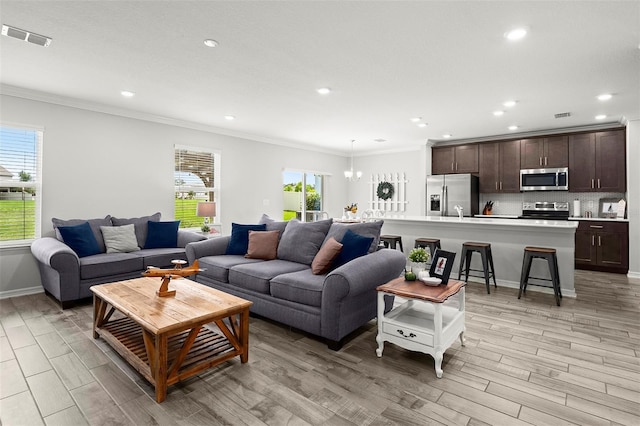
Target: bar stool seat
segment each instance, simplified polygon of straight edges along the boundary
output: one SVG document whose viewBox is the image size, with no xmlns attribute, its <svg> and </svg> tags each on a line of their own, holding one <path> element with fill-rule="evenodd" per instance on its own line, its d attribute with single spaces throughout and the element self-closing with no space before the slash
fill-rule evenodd
<svg viewBox="0 0 640 426">
<path fill-rule="evenodd" d="M 560 306 L 560 299 L 562 298 L 556 250 L 552 248 L 536 247 L 530 247 L 528 246 L 524 248 L 524 253 L 518 297 L 519 300 L 522 294 L 526 292 L 527 285 L 534 285 L 542 287 L 550 287 L 546 285 L 528 283 L 529 279 L 532 279 L 551 282 L 557 306 Z M 530 273 L 532 262 L 534 258 L 546 259 L 549 269 L 551 279 L 535 277 L 531 277 Z"/>
<path fill-rule="evenodd" d="M 403 251 L 402 237 L 397 235 L 381 235 L 380 237 L 380 241 L 381 241 L 385 248 L 389 248 L 396 249 L 399 244 L 400 251 Z"/>
<path fill-rule="evenodd" d="M 491 244 L 482 242 L 465 242 L 462 247 L 462 251 L 458 279 L 460 281 L 463 270 L 465 271 L 465 282 L 468 282 L 468 277 L 471 276 L 483 278 L 485 279 L 487 293 L 490 294 L 490 286 L 489 279 L 493 277 L 494 287 L 497 287 L 495 276 L 495 272 L 491 249 Z M 480 253 L 483 267 L 481 270 L 470 268 L 472 256 L 474 252 Z M 478 275 L 470 274 L 470 271 L 483 273 L 483 275 Z"/>
<path fill-rule="evenodd" d="M 423 237 L 425 238 L 419 238 L 415 239 L 414 248 L 422 248 L 429 249 L 430 259 L 433 259 L 435 253 L 437 249 L 441 249 L 440 239 L 429 238 Z"/>
</svg>

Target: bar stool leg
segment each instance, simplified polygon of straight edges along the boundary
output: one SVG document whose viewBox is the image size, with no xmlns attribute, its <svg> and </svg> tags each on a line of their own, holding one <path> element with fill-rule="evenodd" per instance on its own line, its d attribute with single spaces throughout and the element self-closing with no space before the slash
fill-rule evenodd
<svg viewBox="0 0 640 426">
<path fill-rule="evenodd" d="M 561 288 L 560 283 L 560 279 L 558 265 L 557 257 L 554 257 L 555 261 L 555 270 L 558 281 L 558 293 L 560 298 L 562 298 Z"/>
<path fill-rule="evenodd" d="M 520 282 L 519 288 L 518 299 L 520 299 L 523 292 L 524 286 L 525 281 L 527 276 L 526 277 L 525 271 L 527 258 L 527 254 L 525 251 L 523 258 L 521 273 Z"/>
<path fill-rule="evenodd" d="M 460 259 L 460 263 L 459 270 L 458 280 L 460 280 L 464 266 L 466 258 L 467 249 L 463 247 Z"/>
<path fill-rule="evenodd" d="M 485 282 L 487 290 L 487 293 L 490 294 L 489 274 L 488 263 L 488 251 L 483 249 L 480 253 L 483 267 Z"/>
<path fill-rule="evenodd" d="M 465 282 L 468 282 L 468 278 L 470 270 L 470 266 L 473 253 L 473 251 L 472 250 L 468 250 L 467 249 L 465 258 L 466 256 L 465 262 L 466 266 L 465 271 Z"/>
<path fill-rule="evenodd" d="M 551 256 L 548 260 L 550 273 L 552 279 L 552 283 L 557 306 L 560 306 L 559 283 L 559 278 L 557 274 L 557 262 L 555 256 Z"/>
<path fill-rule="evenodd" d="M 533 257 L 530 253 L 526 253 L 525 255 L 526 259 L 526 266 L 524 276 L 525 277 L 523 285 L 523 293 L 526 294 L 526 289 L 528 282 L 530 272 L 532 264 Z"/>
<path fill-rule="evenodd" d="M 402 240 L 399 240 L 398 243 L 400 247 L 400 251 L 404 252 Z"/>
<path fill-rule="evenodd" d="M 489 247 L 488 254 L 489 264 L 491 268 L 491 272 L 493 279 L 494 283 L 494 287 L 498 288 L 497 287 L 497 283 L 496 282 L 494 265 L 493 261 L 492 252 L 490 248 Z"/>
</svg>

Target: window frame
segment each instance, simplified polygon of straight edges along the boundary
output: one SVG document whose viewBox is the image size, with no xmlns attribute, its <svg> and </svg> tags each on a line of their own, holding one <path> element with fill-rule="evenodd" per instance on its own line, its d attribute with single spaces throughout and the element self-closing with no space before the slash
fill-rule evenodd
<svg viewBox="0 0 640 426">
<path fill-rule="evenodd" d="M 42 237 L 42 180 L 43 163 L 44 127 L 40 126 L 18 123 L 0 121 L 0 128 L 8 128 L 36 133 L 35 174 L 35 180 L 27 182 L 8 180 L 0 180 L 0 187 L 3 187 L 8 182 L 10 187 L 23 189 L 32 188 L 35 192 L 34 238 L 17 239 L 0 241 L 0 249 L 4 249 L 29 247 L 32 242 Z"/>
<path fill-rule="evenodd" d="M 175 205 L 175 193 L 193 190 L 195 192 L 206 192 L 210 194 L 209 201 L 214 201 L 216 204 L 216 216 L 213 217 L 213 221 L 209 224 L 212 228 L 216 227 L 219 231 L 221 213 L 222 209 L 220 183 L 220 168 L 222 155 L 220 150 L 198 146 L 178 144 L 174 144 L 173 157 L 174 155 L 174 190 L 173 194 L 174 200 L 174 218 L 177 219 Z M 213 187 L 203 187 L 197 186 L 181 185 L 175 185 L 175 179 L 176 167 L 175 158 L 177 150 L 185 150 L 200 153 L 207 153 L 212 155 L 214 160 L 213 171 Z M 192 230 L 199 230 L 201 227 L 182 227 L 181 223 L 181 229 Z"/>
</svg>

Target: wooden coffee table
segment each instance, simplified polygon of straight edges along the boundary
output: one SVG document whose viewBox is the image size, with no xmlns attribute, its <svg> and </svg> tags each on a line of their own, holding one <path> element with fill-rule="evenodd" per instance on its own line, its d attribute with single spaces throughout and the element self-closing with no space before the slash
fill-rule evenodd
<svg viewBox="0 0 640 426">
<path fill-rule="evenodd" d="M 170 288 L 177 290 L 174 297 L 158 297 L 155 292 L 160 286 L 160 278 L 143 277 L 114 283 L 92 286 L 94 306 L 93 338 L 101 337 L 107 342 L 155 387 L 157 403 L 165 400 L 168 386 L 195 375 L 204 370 L 238 356 L 243 364 L 248 361 L 249 310 L 251 302 L 186 279 L 171 280 Z M 218 327 L 206 326 L 212 322 Z"/>
<path fill-rule="evenodd" d="M 377 356 L 381 358 L 384 347 L 384 342 L 388 341 L 410 350 L 422 352 L 434 356 L 436 376 L 441 379 L 443 372 L 441 366 L 444 352 L 458 337 L 463 347 L 465 343 L 464 335 L 465 327 L 465 282 L 449 279 L 448 284 L 432 287 L 426 285 L 420 281 L 406 281 L 402 276 L 378 287 L 378 333 L 376 338 L 378 345 L 376 352 Z M 383 295 L 392 295 L 404 297 L 407 301 L 384 314 L 385 303 Z M 458 300 L 457 306 L 442 306 L 449 297 L 456 295 Z"/>
</svg>

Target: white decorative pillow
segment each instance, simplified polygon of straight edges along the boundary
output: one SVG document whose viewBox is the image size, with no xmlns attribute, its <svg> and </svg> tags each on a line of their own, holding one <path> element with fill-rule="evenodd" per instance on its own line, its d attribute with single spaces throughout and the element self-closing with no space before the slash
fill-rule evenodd
<svg viewBox="0 0 640 426">
<path fill-rule="evenodd" d="M 135 233 L 135 228 L 134 224 L 127 224 L 129 225 L 117 226 L 101 226 L 100 228 L 102 232 L 106 247 L 106 253 L 131 252 L 140 250 Z"/>
</svg>

